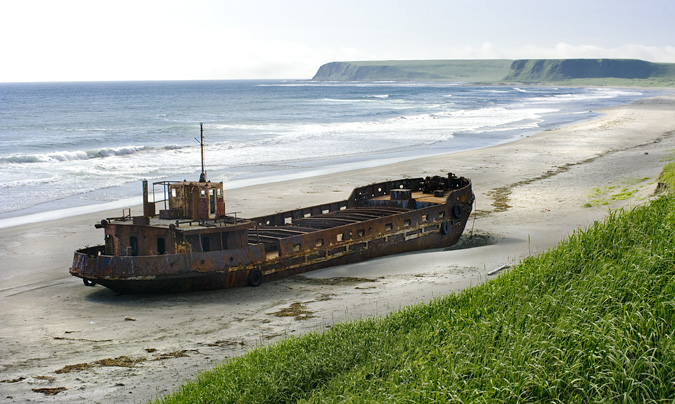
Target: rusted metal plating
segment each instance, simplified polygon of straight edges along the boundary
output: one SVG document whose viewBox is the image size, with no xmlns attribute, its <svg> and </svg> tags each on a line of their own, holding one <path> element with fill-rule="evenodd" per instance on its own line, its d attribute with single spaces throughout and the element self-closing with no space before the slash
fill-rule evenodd
<svg viewBox="0 0 675 404">
<path fill-rule="evenodd" d="M 120 292 L 168 292 L 224 288 L 247 285 L 257 286 L 262 282 L 324 267 L 361 261 L 380 256 L 424 249 L 445 247 L 456 243 L 464 229 L 474 201 L 470 180 L 449 173 L 448 177 L 429 177 L 384 182 L 356 188 L 347 200 L 303 208 L 250 219 L 240 219 L 225 215 L 221 184 L 184 182 L 169 185 L 169 208 L 161 210 L 159 216 L 147 214 L 140 218 L 116 218 L 104 220 L 97 226 L 105 229 L 105 245 L 77 250 L 70 273 L 84 279 L 86 284 L 98 283 Z M 203 198 L 215 202 L 204 209 L 198 204 Z"/>
</svg>

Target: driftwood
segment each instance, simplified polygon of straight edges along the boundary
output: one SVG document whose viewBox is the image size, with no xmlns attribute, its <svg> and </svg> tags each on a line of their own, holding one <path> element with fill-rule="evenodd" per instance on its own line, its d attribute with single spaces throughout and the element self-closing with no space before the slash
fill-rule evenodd
<svg viewBox="0 0 675 404">
<path fill-rule="evenodd" d="M 501 271 L 510 267 L 510 265 L 506 264 L 504 264 L 492 270 L 487 272 L 487 275 L 490 276 L 495 274 Z"/>
</svg>

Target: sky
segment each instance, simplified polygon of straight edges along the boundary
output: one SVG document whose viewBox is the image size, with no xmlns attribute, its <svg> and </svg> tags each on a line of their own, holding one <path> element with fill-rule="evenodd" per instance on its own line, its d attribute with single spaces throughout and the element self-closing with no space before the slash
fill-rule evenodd
<svg viewBox="0 0 675 404">
<path fill-rule="evenodd" d="M 657 62 L 675 63 L 675 0 L 431 0 L 241 0 L 181 0 L 0 0 L 0 82 L 144 80 L 267 79 L 310 79 L 322 64 L 334 61 L 439 59 L 600 58 L 634 58 Z"/>
</svg>

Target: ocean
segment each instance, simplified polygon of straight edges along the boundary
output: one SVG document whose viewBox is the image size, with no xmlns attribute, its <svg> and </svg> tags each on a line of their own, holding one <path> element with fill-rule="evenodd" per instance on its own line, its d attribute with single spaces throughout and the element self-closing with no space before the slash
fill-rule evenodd
<svg viewBox="0 0 675 404">
<path fill-rule="evenodd" d="M 598 116 L 599 108 L 630 103 L 638 99 L 659 94 L 657 90 L 597 88 L 488 86 L 468 86 L 456 83 L 443 83 L 267 81 L 84 82 L 80 83 L 0 83 L 0 227 L 130 205 L 140 203 L 140 180 L 198 180 L 201 169 L 200 146 L 200 122 L 204 125 L 206 171 L 211 181 L 224 181 L 225 190 L 248 185 L 386 164 L 392 162 L 495 145 Z"/>
</svg>

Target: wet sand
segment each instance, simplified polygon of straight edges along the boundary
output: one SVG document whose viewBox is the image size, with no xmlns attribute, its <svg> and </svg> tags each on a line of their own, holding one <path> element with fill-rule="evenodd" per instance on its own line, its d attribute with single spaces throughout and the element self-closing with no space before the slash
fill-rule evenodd
<svg viewBox="0 0 675 404">
<path fill-rule="evenodd" d="M 552 247 L 576 230 L 603 218 L 610 209 L 634 206 L 650 199 L 656 187 L 655 179 L 675 150 L 675 97 L 663 97 L 605 110 L 602 117 L 499 146 L 360 170 L 228 191 L 227 210 L 244 217 L 347 198 L 354 186 L 407 176 L 422 176 L 454 172 L 472 179 L 477 202 L 458 248 L 404 254 L 311 272 L 301 276 L 248 288 L 185 294 L 140 296 L 118 295 L 102 287 L 89 288 L 67 273 L 75 248 L 101 243 L 103 234 L 92 226 L 103 217 L 120 216 L 120 211 L 73 217 L 0 230 L 0 400 L 4 402 L 65 402 L 72 403 L 143 402 L 173 390 L 197 373 L 249 350 L 292 335 L 325 330 L 338 321 L 383 315 L 407 305 L 423 302 L 489 280 L 488 272 L 502 265 L 510 265 Z"/>
</svg>

